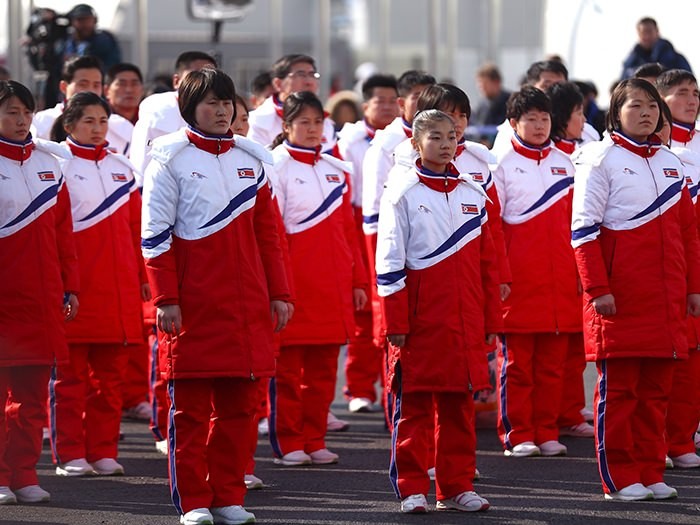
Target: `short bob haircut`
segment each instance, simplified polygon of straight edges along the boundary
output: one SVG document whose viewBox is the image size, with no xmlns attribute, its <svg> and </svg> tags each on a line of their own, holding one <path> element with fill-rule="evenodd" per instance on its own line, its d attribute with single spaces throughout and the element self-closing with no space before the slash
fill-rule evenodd
<svg viewBox="0 0 700 525">
<path fill-rule="evenodd" d="M 660 94 L 654 86 L 646 80 L 634 78 L 630 78 L 622 81 L 616 86 L 611 96 L 609 111 L 606 117 L 606 129 L 609 133 L 615 131 L 622 131 L 621 126 L 620 113 L 622 107 L 629 97 L 632 90 L 639 89 L 645 92 L 649 99 L 655 101 L 659 108 L 659 117 L 654 131 L 657 132 L 663 127 L 662 106 L 662 100 Z"/>
<path fill-rule="evenodd" d="M 512 93 L 507 102 L 506 109 L 506 118 L 519 120 L 522 115 L 532 110 L 536 110 L 545 112 L 551 115 L 552 111 L 551 101 L 544 92 L 539 89 L 532 86 L 527 85 L 522 87 L 520 91 Z"/>
<path fill-rule="evenodd" d="M 439 83 L 427 87 L 421 92 L 417 100 L 417 111 L 432 109 L 437 109 L 446 112 L 450 112 L 457 110 L 466 114 L 467 118 L 471 118 L 471 108 L 469 99 L 467 94 L 457 86 L 447 83 Z"/>
<path fill-rule="evenodd" d="M 656 87 L 662 97 L 667 95 L 671 90 L 673 88 L 684 82 L 689 82 L 695 84 L 697 87 L 697 78 L 689 71 L 681 69 L 672 69 L 663 72 L 656 78 Z"/>
<path fill-rule="evenodd" d="M 190 72 L 181 83 L 178 88 L 178 103 L 181 115 L 188 124 L 194 128 L 198 127 L 195 117 L 196 108 L 198 104 L 202 102 L 209 92 L 212 92 L 215 97 L 221 100 L 232 100 L 234 112 L 233 110 L 232 123 L 236 117 L 236 111 L 235 100 L 236 94 L 233 80 L 224 72 L 218 69 L 209 68 L 205 68 L 201 70 Z"/>
<path fill-rule="evenodd" d="M 576 84 L 572 82 L 554 84 L 548 88 L 547 94 L 550 99 L 552 107 L 551 128 L 551 137 L 564 138 L 566 128 L 573 112 L 579 107 L 583 107 L 583 96 L 580 90 Z"/>
<path fill-rule="evenodd" d="M 438 122 L 448 122 L 454 126 L 454 121 L 450 115 L 436 108 L 431 108 L 424 110 L 418 110 L 412 122 L 412 127 L 413 139 L 416 143 L 423 136 L 432 129 L 433 125 Z"/>
<path fill-rule="evenodd" d="M 325 115 L 323 105 L 320 99 L 313 92 L 307 91 L 293 92 L 286 98 L 283 104 L 283 120 L 284 124 L 289 125 L 296 119 L 305 108 L 311 108 L 317 111 L 322 117 Z M 284 131 L 276 137 L 271 146 L 273 148 L 283 143 L 288 138 Z"/>
<path fill-rule="evenodd" d="M 13 80 L 0 80 L 0 105 L 5 104 L 11 97 L 17 97 L 21 103 L 33 112 L 35 109 L 35 100 L 30 90 L 22 84 Z"/>
</svg>

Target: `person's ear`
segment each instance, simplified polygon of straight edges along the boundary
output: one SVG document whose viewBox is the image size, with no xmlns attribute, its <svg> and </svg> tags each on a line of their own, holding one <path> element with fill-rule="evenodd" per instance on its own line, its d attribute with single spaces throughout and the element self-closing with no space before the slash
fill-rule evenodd
<svg viewBox="0 0 700 525">
<path fill-rule="evenodd" d="M 510 124 L 513 129 L 516 129 L 517 123 L 518 122 L 517 119 L 513 118 L 510 118 L 509 121 Z"/>
</svg>

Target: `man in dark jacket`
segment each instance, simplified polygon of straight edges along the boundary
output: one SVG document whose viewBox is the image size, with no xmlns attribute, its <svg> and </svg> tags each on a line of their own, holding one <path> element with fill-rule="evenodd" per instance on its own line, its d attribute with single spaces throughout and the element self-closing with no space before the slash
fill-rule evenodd
<svg viewBox="0 0 700 525">
<path fill-rule="evenodd" d="M 653 62 L 657 62 L 669 69 L 682 69 L 691 71 L 691 67 L 685 57 L 676 51 L 671 43 L 667 40 L 660 38 L 658 26 L 654 18 L 644 17 L 637 24 L 637 29 L 639 41 L 635 46 L 623 63 L 622 79 L 631 78 L 634 74 L 635 69 L 644 64 Z"/>
<path fill-rule="evenodd" d="M 113 35 L 108 31 L 97 29 L 97 15 L 94 9 L 88 4 L 78 4 L 72 8 L 68 15 L 71 22 L 71 29 L 65 45 L 64 60 L 76 56 L 91 55 L 99 58 L 104 68 L 103 73 L 113 66 L 121 61 L 121 53 L 119 45 Z"/>
</svg>

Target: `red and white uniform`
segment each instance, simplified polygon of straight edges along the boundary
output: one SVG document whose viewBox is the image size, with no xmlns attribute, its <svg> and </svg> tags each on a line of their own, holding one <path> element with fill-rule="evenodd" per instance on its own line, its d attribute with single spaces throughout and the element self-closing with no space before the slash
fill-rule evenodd
<svg viewBox="0 0 700 525">
<path fill-rule="evenodd" d="M 294 316 L 281 335 L 281 350 L 277 365 L 277 373 L 271 384 L 270 438 L 274 453 L 280 457 L 292 451 L 304 450 L 308 453 L 325 448 L 326 416 L 334 394 L 339 347 L 348 341 L 354 332 L 353 289 L 367 287 L 366 271 L 357 242 L 345 171 L 350 171 L 350 166 L 334 157 L 320 153 L 320 148 L 312 149 L 296 147 L 285 142 L 273 150 L 274 171 L 271 175 L 272 185 L 285 226 L 296 299 Z"/>
<path fill-rule="evenodd" d="M 460 174 L 450 164 L 447 174 L 434 174 L 417 162 L 413 172 L 389 180 L 380 208 L 376 266 L 378 290 L 384 301 L 388 334 L 407 334 L 404 348 L 389 346 L 389 384 L 396 397 L 393 416 L 392 481 L 397 496 L 402 499 L 412 494 L 427 494 L 429 487 L 427 469 L 434 465 L 428 453 L 434 442 L 437 500 L 444 499 L 472 489 L 476 449 L 473 415 L 473 392 L 490 387 L 484 341 L 485 334 L 498 332 L 502 329 L 495 248 L 487 225 L 486 194 L 469 174 Z M 435 438 L 429 436 L 435 420 Z"/>
<path fill-rule="evenodd" d="M 39 483 L 35 468 L 40 456 L 42 445 L 42 429 L 46 421 L 47 386 L 51 364 L 65 363 L 68 357 L 64 331 L 65 323 L 62 309 L 65 292 L 79 293 L 79 276 L 73 234 L 68 191 L 58 163 L 51 153 L 61 148 L 54 144 L 28 140 L 19 144 L 0 137 L 0 408 L 0 485 L 16 489 Z"/>
<path fill-rule="evenodd" d="M 117 153 L 127 156 L 129 154 L 134 126 L 131 122 L 120 115 L 116 113 L 112 113 L 109 117 L 107 134 L 106 139 L 109 144 L 111 149 Z"/>
<path fill-rule="evenodd" d="M 290 299 L 270 189 L 260 158 L 270 157 L 262 147 L 241 137 L 204 135 L 191 127 L 157 139 L 152 150 L 153 159 L 145 172 L 142 232 L 142 249 L 156 307 L 179 304 L 182 314 L 182 329 L 178 338 L 159 336 L 161 372 L 169 379 L 170 417 L 168 430 L 171 492 L 178 512 L 183 514 L 195 508 L 242 504 L 245 493 L 244 473 L 250 454 L 253 419 L 259 403 L 259 380 L 274 374 L 274 354 L 270 301 Z"/>
<path fill-rule="evenodd" d="M 576 268 L 570 242 L 571 192 L 574 170 L 568 156 L 551 147 L 549 143 L 541 147 L 528 146 L 514 134 L 511 149 L 502 156 L 493 174 L 500 201 L 506 249 L 512 275 L 512 292 L 503 304 L 505 332 L 499 357 L 499 433 L 505 448 L 511 448 L 520 443 L 530 441 L 540 444 L 558 438 L 559 431 L 557 423 L 562 386 L 562 370 L 567 352 L 569 333 L 581 332 L 581 303 L 578 295 Z"/>
<path fill-rule="evenodd" d="M 58 366 L 50 384 L 51 396 L 51 426 L 54 457 L 58 464 L 81 458 L 93 462 L 100 459 L 116 457 L 121 415 L 121 385 L 128 357 L 126 345 L 142 342 L 140 285 L 147 281 L 139 251 L 140 237 L 140 197 L 136 188 L 131 165 L 126 158 L 108 151 L 106 143 L 97 147 L 77 144 L 69 136 L 66 149 L 74 157 L 61 162 L 71 200 L 73 225 L 82 286 L 79 316 L 65 328 L 70 352 L 70 364 Z"/>
<path fill-rule="evenodd" d="M 142 186 L 144 172 L 151 159 L 151 149 L 156 138 L 174 132 L 187 125 L 180 113 L 176 90 L 167 92 L 154 94 L 147 97 L 139 104 L 139 118 L 133 128 L 129 157 L 136 170 L 137 186 Z"/>
<path fill-rule="evenodd" d="M 283 102 L 275 95 L 270 95 L 260 106 L 249 113 L 249 122 L 250 128 L 247 138 L 265 146 L 269 148 L 278 135 L 282 133 L 283 113 Z M 334 122 L 326 116 L 324 120 L 324 124 L 321 147 L 324 152 L 329 152 L 333 150 L 336 144 L 336 136 Z"/>
<path fill-rule="evenodd" d="M 663 435 L 668 398 L 672 384 L 674 359 L 686 359 L 688 350 L 686 307 L 687 294 L 700 292 L 699 247 L 693 207 L 679 159 L 657 143 L 639 144 L 619 133 L 613 133 L 600 143 L 585 147 L 574 157 L 577 168 L 573 205 L 572 239 L 584 294 L 584 332 L 588 359 L 596 361 L 599 377 L 594 403 L 596 415 L 596 447 L 601 478 L 606 494 L 638 482 L 647 485 L 663 481 L 666 447 Z M 595 312 L 591 299 L 612 293 L 617 311 L 613 316 L 601 316 Z"/>
<path fill-rule="evenodd" d="M 509 150 L 514 133 L 514 129 L 510 124 L 509 118 L 507 119 L 497 127 L 497 133 L 491 150 L 494 155 L 499 157 Z M 584 124 L 581 140 L 578 144 L 582 145 L 591 142 L 596 142 L 600 140 L 600 135 L 596 129 L 586 121 Z"/>
<path fill-rule="evenodd" d="M 59 102 L 53 107 L 37 112 L 33 117 L 32 124 L 30 128 L 30 132 L 34 138 L 39 139 L 49 140 L 52 127 L 56 119 L 62 114 L 64 107 L 64 102 Z"/>
</svg>

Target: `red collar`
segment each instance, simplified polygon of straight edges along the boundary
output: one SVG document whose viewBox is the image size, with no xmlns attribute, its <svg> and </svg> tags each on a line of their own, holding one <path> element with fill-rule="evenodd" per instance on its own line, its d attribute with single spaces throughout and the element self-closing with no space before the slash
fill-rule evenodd
<svg viewBox="0 0 700 525">
<path fill-rule="evenodd" d="M 454 159 L 458 158 L 466 149 L 466 145 L 465 142 L 466 142 L 463 138 L 457 145 L 456 151 L 454 157 Z"/>
<path fill-rule="evenodd" d="M 511 139 L 511 143 L 515 152 L 525 157 L 539 162 L 547 157 L 551 151 L 552 142 L 548 140 L 543 146 L 535 146 L 524 142 L 515 132 Z"/>
<path fill-rule="evenodd" d="M 647 142 L 639 143 L 628 137 L 618 131 L 614 131 L 609 134 L 614 143 L 631 152 L 644 158 L 650 158 L 661 148 L 661 140 L 655 135 L 649 135 Z"/>
<path fill-rule="evenodd" d="M 695 134 L 695 130 L 693 125 L 689 125 L 674 121 L 672 122 L 671 137 L 673 141 L 682 143 L 686 144 L 692 140 Z"/>
<path fill-rule="evenodd" d="M 448 164 L 445 173 L 440 174 L 433 172 L 422 165 L 421 159 L 416 159 L 416 172 L 420 181 L 421 182 L 433 190 L 440 192 L 448 193 L 455 189 L 459 183 L 459 172 L 452 163 Z"/>
<path fill-rule="evenodd" d="M 103 144 L 97 146 L 81 144 L 77 142 L 70 135 L 66 140 L 72 154 L 76 157 L 96 162 L 104 159 L 108 152 L 108 142 L 104 142 Z"/>
<path fill-rule="evenodd" d="M 408 122 L 402 117 L 401 116 L 401 120 L 402 128 L 407 138 L 412 138 L 412 125 Z"/>
<path fill-rule="evenodd" d="M 292 158 L 298 161 L 312 166 L 316 164 L 320 158 L 321 154 L 321 147 L 320 145 L 314 148 L 308 148 L 291 144 L 288 141 L 284 141 L 283 145 L 289 153 Z"/>
<path fill-rule="evenodd" d="M 0 136 L 0 156 L 8 158 L 22 163 L 30 158 L 32 152 L 35 147 L 34 142 L 33 144 L 31 134 L 28 134 L 27 139 L 22 142 L 15 142 Z"/>
<path fill-rule="evenodd" d="M 230 131 L 225 135 L 207 135 L 196 129 L 189 126 L 186 129 L 186 134 L 190 142 L 199 149 L 218 156 L 219 155 L 227 152 L 235 145 L 232 132 Z"/>
<path fill-rule="evenodd" d="M 374 137 L 376 133 L 376 128 L 372 127 L 367 121 L 366 118 L 363 122 L 365 126 L 367 136 L 367 140 L 372 140 Z"/>
<path fill-rule="evenodd" d="M 565 154 L 569 155 L 573 154 L 575 150 L 577 145 L 577 141 L 555 137 L 553 140 L 554 146 Z"/>
<path fill-rule="evenodd" d="M 276 113 L 279 117 L 283 119 L 283 103 L 279 98 L 277 94 L 272 94 L 271 96 L 272 98 L 272 102 Z"/>
</svg>

